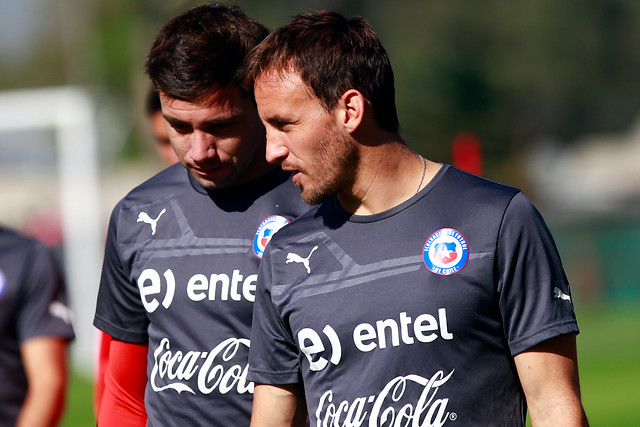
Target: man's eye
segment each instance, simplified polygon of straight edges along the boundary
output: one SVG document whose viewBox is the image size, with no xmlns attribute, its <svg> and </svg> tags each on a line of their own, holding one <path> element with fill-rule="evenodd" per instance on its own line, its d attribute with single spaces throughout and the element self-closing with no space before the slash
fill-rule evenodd
<svg viewBox="0 0 640 427">
<path fill-rule="evenodd" d="M 204 131 L 211 134 L 218 134 L 222 133 L 227 132 L 233 128 L 233 123 L 218 123 L 214 124 L 208 125 L 203 128 Z"/>
<path fill-rule="evenodd" d="M 173 125 L 172 127 L 177 133 L 182 134 L 186 134 L 191 132 L 192 130 L 190 127 L 186 126 L 177 125 Z"/>
</svg>

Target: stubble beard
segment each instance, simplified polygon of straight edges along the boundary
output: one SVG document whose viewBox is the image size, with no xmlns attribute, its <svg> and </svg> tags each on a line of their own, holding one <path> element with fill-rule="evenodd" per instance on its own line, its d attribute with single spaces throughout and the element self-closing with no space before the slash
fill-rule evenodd
<svg viewBox="0 0 640 427">
<path fill-rule="evenodd" d="M 311 205 L 316 205 L 321 203 L 337 193 L 353 185 L 354 178 L 359 156 L 355 147 L 349 139 L 334 129 L 330 129 L 329 134 L 318 142 L 318 160 L 313 167 L 317 172 L 317 176 L 312 178 L 312 182 L 304 187 L 298 183 L 298 186 L 301 190 L 301 196 L 302 200 Z"/>
</svg>

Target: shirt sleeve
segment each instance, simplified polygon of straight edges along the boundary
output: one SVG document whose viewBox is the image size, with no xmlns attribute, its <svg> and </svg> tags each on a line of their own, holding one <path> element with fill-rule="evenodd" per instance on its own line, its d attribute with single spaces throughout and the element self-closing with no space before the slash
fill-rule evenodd
<svg viewBox="0 0 640 427">
<path fill-rule="evenodd" d="M 249 354 L 249 371 L 248 376 L 249 380 L 259 383 L 277 385 L 298 383 L 302 381 L 299 366 L 299 353 L 290 331 L 285 324 L 273 302 L 270 289 L 272 284 L 271 252 L 268 247 L 261 261 L 256 288 L 251 335 L 251 344 Z"/>
<path fill-rule="evenodd" d="M 22 281 L 20 309 L 17 313 L 16 323 L 17 327 L 18 341 L 21 343 L 28 339 L 39 336 L 48 335 L 70 340 L 74 338 L 74 334 L 72 326 L 72 316 L 68 304 L 65 286 L 60 269 L 48 247 L 38 242 L 33 242 L 25 260 L 25 275 Z"/>
<path fill-rule="evenodd" d="M 106 238 L 103 265 L 94 320 L 94 326 L 110 335 L 114 339 L 132 343 L 146 343 L 148 339 L 147 329 L 149 321 L 140 297 L 140 293 L 136 282 L 130 279 L 128 270 L 120 256 L 118 245 L 118 216 L 119 204 L 114 210 L 111 217 Z"/>
<path fill-rule="evenodd" d="M 567 333 L 578 333 L 578 329 L 569 286 L 555 243 L 541 215 L 522 193 L 517 193 L 506 208 L 499 236 L 497 254 L 499 281 L 498 285 L 499 303 L 504 325 L 504 330 L 512 355 L 520 353 L 545 340 Z"/>
</svg>

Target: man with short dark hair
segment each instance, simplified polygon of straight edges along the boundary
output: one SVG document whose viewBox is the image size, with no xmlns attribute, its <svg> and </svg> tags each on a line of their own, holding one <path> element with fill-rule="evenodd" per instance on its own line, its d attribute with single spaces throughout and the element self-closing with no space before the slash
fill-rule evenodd
<svg viewBox="0 0 640 427">
<path fill-rule="evenodd" d="M 240 426 L 249 424 L 253 384 L 246 378 L 251 320 L 258 263 L 269 240 L 276 231 L 310 207 L 300 200 L 289 174 L 265 162 L 265 134 L 253 98 L 242 89 L 243 63 L 246 53 L 266 36 L 267 30 L 236 8 L 212 4 L 194 8 L 169 21 L 157 36 L 147 57 L 146 70 L 160 96 L 162 112 L 172 146 L 180 161 L 131 191 L 113 210 L 106 241 L 105 257 L 94 324 L 112 337 L 103 400 L 97 417 L 100 425 Z"/>
<path fill-rule="evenodd" d="M 520 191 L 425 159 L 411 150 L 400 137 L 395 109 L 393 73 L 387 55 L 370 25 L 362 18 L 347 19 L 330 11 L 300 15 L 267 37 L 249 56 L 246 86 L 254 89 L 259 113 L 267 131 L 267 159 L 294 173 L 293 180 L 308 203 L 322 203 L 278 233 L 271 242 L 262 259 L 256 293 L 249 376 L 256 384 L 251 424 L 258 426 L 303 425 L 307 411 L 313 426 L 411 426 L 476 425 L 524 426 L 528 404 L 533 425 L 575 426 L 588 424 L 580 401 L 575 336 L 578 332 L 568 285 L 553 239 L 539 214 Z"/>
</svg>

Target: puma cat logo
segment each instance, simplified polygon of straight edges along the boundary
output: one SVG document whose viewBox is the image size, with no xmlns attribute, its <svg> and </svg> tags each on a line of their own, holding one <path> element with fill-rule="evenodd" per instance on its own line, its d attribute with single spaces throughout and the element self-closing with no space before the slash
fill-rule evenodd
<svg viewBox="0 0 640 427">
<path fill-rule="evenodd" d="M 570 296 L 566 294 L 561 290 L 557 287 L 555 287 L 554 290 L 554 297 L 557 299 L 562 299 L 567 301 L 571 301 L 571 300 Z"/>
<path fill-rule="evenodd" d="M 148 224 L 152 227 L 151 228 L 152 235 L 155 235 L 156 231 L 157 223 L 160 218 L 166 211 L 166 209 L 162 209 L 162 210 L 159 214 L 155 219 L 151 218 L 146 212 L 140 212 L 137 219 L 137 222 L 143 222 Z"/>
<path fill-rule="evenodd" d="M 67 306 L 60 302 L 54 300 L 49 306 L 49 314 L 54 317 L 56 317 L 64 321 L 67 325 L 71 325 L 72 319 L 72 314 L 70 310 Z"/>
<path fill-rule="evenodd" d="M 287 264 L 292 262 L 299 263 L 303 264 L 309 275 L 311 271 L 309 264 L 309 260 L 314 251 L 318 249 L 318 246 L 314 246 L 310 253 L 309 254 L 306 258 L 303 258 L 297 254 L 291 252 L 287 254 L 286 262 Z"/>
</svg>

